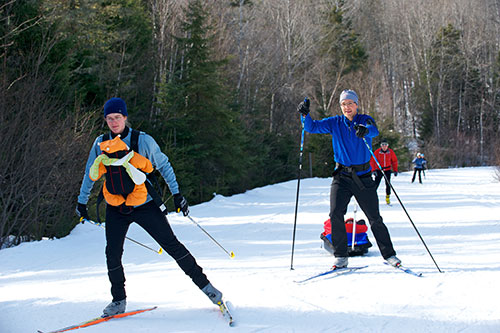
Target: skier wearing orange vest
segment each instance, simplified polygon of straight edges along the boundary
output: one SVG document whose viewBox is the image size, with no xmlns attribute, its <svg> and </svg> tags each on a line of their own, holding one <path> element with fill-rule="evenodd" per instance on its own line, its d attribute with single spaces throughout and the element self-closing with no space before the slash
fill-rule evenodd
<svg viewBox="0 0 500 333">
<path fill-rule="evenodd" d="M 162 151 L 151 135 L 133 129 L 127 126 L 128 113 L 125 101 L 116 97 L 108 100 L 104 106 L 104 118 L 110 131 L 96 138 L 89 153 L 76 210 L 77 215 L 83 219 L 89 220 L 87 205 L 94 182 L 103 176 L 106 178 L 102 191 L 107 204 L 106 209 L 106 261 L 111 288 L 112 302 L 103 309 L 103 317 L 124 313 L 126 309 L 125 275 L 122 263 L 123 247 L 127 232 L 131 223 L 135 222 L 148 232 L 177 263 L 184 273 L 190 277 L 195 285 L 204 292 L 213 303 L 220 306 L 223 294 L 213 286 L 191 253 L 176 237 L 164 213 L 154 201 L 147 189 L 147 175 L 156 168 L 165 180 L 174 198 L 174 205 L 177 212 L 181 212 L 188 217 L 189 209 L 187 201 L 180 192 L 175 174 L 167 156 Z"/>
</svg>

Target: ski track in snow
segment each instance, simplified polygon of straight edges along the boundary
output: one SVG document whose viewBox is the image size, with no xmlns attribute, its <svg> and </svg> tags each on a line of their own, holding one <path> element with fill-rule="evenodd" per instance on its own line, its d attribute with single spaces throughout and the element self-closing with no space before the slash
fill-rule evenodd
<svg viewBox="0 0 500 333">
<path fill-rule="evenodd" d="M 381 183 L 378 191 L 382 216 L 390 231 L 395 248 L 404 265 L 424 275 L 420 278 L 398 271 L 384 264 L 370 230 L 369 238 L 374 245 L 365 256 L 350 258 L 350 266 L 369 266 L 354 273 L 306 284 L 292 282 L 330 268 L 333 258 L 321 246 L 320 234 L 329 211 L 329 193 L 331 178 L 310 178 L 301 180 L 293 267 L 290 271 L 296 187 L 296 180 L 255 189 L 230 197 L 216 196 L 209 202 L 191 207 L 191 216 L 229 251 L 234 251 L 236 258 L 232 260 L 190 221 L 179 214 L 169 214 L 169 220 L 177 236 L 193 254 L 213 284 L 222 291 L 229 302 L 237 326 L 230 328 L 217 309 L 196 287 L 167 254 L 159 255 L 127 241 L 123 261 L 127 278 L 128 310 L 158 305 L 154 311 L 77 330 L 83 332 L 405 332 L 500 332 L 500 314 L 497 303 L 500 287 L 500 183 L 494 179 L 494 167 L 427 170 L 423 184 L 411 183 L 412 172 L 404 172 L 392 178 L 393 185 L 443 273 L 439 273 L 395 196 L 391 196 L 392 206 L 385 205 L 385 183 Z M 98 316 L 110 300 L 104 253 L 104 230 L 89 224 L 78 224 L 67 238 L 27 243 L 0 251 L 0 333 L 48 331 L 78 323 Z M 139 226 L 132 225 L 127 235 L 153 248 L 159 247 Z M 354 198 L 350 204 L 346 218 L 353 216 Z M 357 218 L 366 218 L 358 207 Z"/>
</svg>

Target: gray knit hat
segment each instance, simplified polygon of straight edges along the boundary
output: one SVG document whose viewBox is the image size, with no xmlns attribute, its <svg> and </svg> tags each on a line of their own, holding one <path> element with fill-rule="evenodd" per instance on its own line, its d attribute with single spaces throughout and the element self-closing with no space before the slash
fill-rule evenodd
<svg viewBox="0 0 500 333">
<path fill-rule="evenodd" d="M 343 100 L 349 99 L 358 104 L 358 97 L 355 91 L 351 90 L 344 90 L 340 95 L 339 103 L 342 103 Z"/>
</svg>

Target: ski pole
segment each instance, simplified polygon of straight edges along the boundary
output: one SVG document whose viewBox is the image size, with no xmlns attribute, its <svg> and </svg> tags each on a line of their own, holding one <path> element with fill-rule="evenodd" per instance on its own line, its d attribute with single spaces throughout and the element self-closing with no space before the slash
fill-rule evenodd
<svg viewBox="0 0 500 333">
<path fill-rule="evenodd" d="M 187 218 L 201 229 L 210 239 L 222 249 L 225 253 L 229 255 L 232 260 L 235 256 L 234 252 L 233 251 L 229 252 L 218 242 L 198 223 L 192 218 L 188 215 L 186 215 Z"/>
<path fill-rule="evenodd" d="M 294 250 L 296 230 L 297 219 L 298 207 L 299 193 L 301 176 L 302 164 L 303 149 L 304 143 L 304 137 L 305 131 L 304 126 L 305 116 L 301 116 L 301 128 L 302 126 L 301 134 L 301 138 L 299 158 L 298 177 L 296 196 L 295 211 L 293 231 L 292 242 L 291 259 L 291 263 L 290 270 L 293 270 L 293 262 Z M 307 97 L 303 100 L 305 104 L 309 105 L 309 100 Z"/>
<path fill-rule="evenodd" d="M 127 236 L 125 236 L 126 239 L 134 243 L 152 251 L 158 254 L 162 254 L 163 252 L 163 248 L 162 250 L 161 246 L 159 250 L 155 250 Z M 105 229 L 105 226 L 102 224 L 104 223 L 98 223 L 92 220 L 86 219 L 82 217 L 81 219 L 80 217 L 80 222 L 85 223 L 83 222 L 88 222 L 96 226 L 103 227 L 101 228 Z"/>
<path fill-rule="evenodd" d="M 352 238 L 352 243 L 351 247 L 354 252 L 355 247 L 355 243 L 356 227 L 356 216 L 357 208 L 357 204 L 355 201 L 354 206 L 354 217 L 353 221 Z"/>
<path fill-rule="evenodd" d="M 383 171 L 382 173 L 386 181 L 390 186 L 395 195 L 404 211 L 409 219 L 412 225 L 423 244 L 434 263 L 440 273 L 442 273 L 442 272 L 431 253 L 420 233 L 411 218 L 405 207 L 391 183 L 388 178 Z M 380 170 L 383 170 L 380 164 L 369 145 L 368 144 L 365 138 L 363 138 L 363 140 L 367 148 L 371 154 Z"/>
</svg>

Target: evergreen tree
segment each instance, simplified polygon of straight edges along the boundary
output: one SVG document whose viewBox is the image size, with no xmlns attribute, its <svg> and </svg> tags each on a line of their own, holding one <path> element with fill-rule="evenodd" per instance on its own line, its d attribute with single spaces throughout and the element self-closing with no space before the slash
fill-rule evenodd
<svg viewBox="0 0 500 333">
<path fill-rule="evenodd" d="M 158 98 L 162 112 L 159 116 L 170 120 L 158 127 L 159 133 L 163 133 L 163 139 L 166 144 L 166 150 L 172 161 L 181 184 L 182 191 L 195 203 L 210 199 L 214 193 L 229 194 L 242 189 L 239 180 L 245 170 L 246 158 L 241 149 L 243 145 L 242 132 L 238 119 L 237 110 L 230 105 L 231 98 L 222 69 L 225 60 L 214 60 L 211 51 L 211 30 L 207 23 L 207 14 L 201 1 L 191 1 L 186 9 L 186 20 L 182 25 L 186 37 L 178 37 L 177 41 L 184 55 L 177 65 L 176 73 L 163 89 Z"/>
<path fill-rule="evenodd" d="M 151 32 L 151 26 L 146 8 L 142 0 L 88 0 L 72 1 L 48 0 L 46 4 L 47 20 L 53 22 L 58 25 L 60 34 L 65 37 L 71 48 L 67 53 L 67 57 L 72 59 L 66 79 L 74 92 L 76 101 L 82 104 L 83 109 L 94 109 L 97 104 L 99 109 L 110 96 L 119 96 L 125 98 L 133 114 L 135 113 L 136 105 L 141 106 L 150 102 L 150 98 L 144 92 L 150 91 L 150 63 L 144 60 L 150 58 Z"/>
<path fill-rule="evenodd" d="M 323 32 L 323 37 L 320 46 L 320 54 L 330 60 L 329 72 L 333 79 L 338 75 L 345 75 L 358 70 L 366 63 L 368 57 L 364 48 L 361 44 L 358 33 L 353 29 L 351 20 L 345 17 L 344 8 L 345 2 L 340 0 L 337 5 L 333 5 L 329 11 L 325 13 L 325 22 L 322 28 Z"/>
<path fill-rule="evenodd" d="M 359 36 L 352 27 L 351 21 L 345 17 L 344 8 L 344 1 L 340 1 L 331 7 L 329 11 L 325 12 L 325 22 L 322 27 L 323 37 L 319 45 L 319 51 L 321 58 L 326 59 L 328 63 L 327 72 L 326 74 L 334 91 L 342 78 L 349 74 L 360 70 L 366 62 L 368 57 L 365 50 L 361 44 Z M 335 166 L 332 151 L 331 137 L 323 135 L 308 135 L 309 141 L 307 145 L 307 150 L 314 153 L 313 172 L 315 176 L 326 177 L 330 176 L 332 171 Z M 333 96 L 323 96 L 322 87 L 318 86 L 317 89 L 322 100 L 332 99 L 333 105 L 327 110 L 329 103 L 325 103 L 317 110 L 317 114 L 322 118 L 332 115 L 332 110 L 340 110 Z"/>
<path fill-rule="evenodd" d="M 465 60 L 459 46 L 460 38 L 460 31 L 454 28 L 451 24 L 440 29 L 437 34 L 430 53 L 431 54 L 430 63 L 431 74 L 429 78 L 431 88 L 433 91 L 433 108 L 432 123 L 433 127 L 432 131 L 438 141 L 440 140 L 440 136 L 448 132 L 447 126 L 456 124 L 458 112 L 456 112 L 458 108 L 459 95 L 464 84 L 463 79 L 465 72 Z"/>
</svg>

